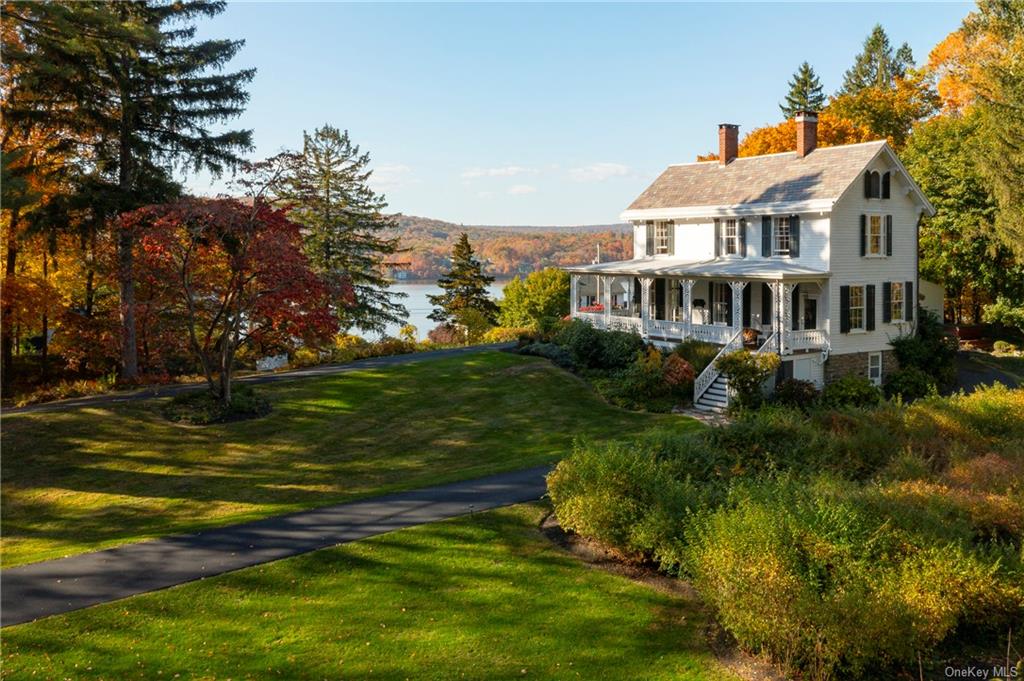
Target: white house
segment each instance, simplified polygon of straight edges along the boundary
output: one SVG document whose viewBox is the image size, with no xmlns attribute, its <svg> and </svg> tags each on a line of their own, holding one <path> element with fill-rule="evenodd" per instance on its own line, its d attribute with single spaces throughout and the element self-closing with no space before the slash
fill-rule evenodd
<svg viewBox="0 0 1024 681">
<path fill-rule="evenodd" d="M 856 372 L 879 384 L 895 366 L 889 339 L 913 330 L 918 289 L 918 224 L 923 214 L 934 214 L 933 208 L 885 140 L 816 149 L 817 116 L 810 112 L 797 114 L 797 151 L 753 157 L 737 157 L 738 126 L 719 125 L 719 160 L 669 166 L 621 215 L 634 225 L 634 259 L 565 268 L 571 273 L 572 316 L 589 320 L 598 327 L 634 330 L 653 342 L 672 345 L 690 337 L 722 345 L 722 352 L 745 347 L 754 352 L 776 351 L 783 358 L 781 376 L 810 380 L 820 386 L 840 376 Z M 728 403 L 727 383 L 713 363 L 695 382 L 695 402 L 699 407 L 720 408 Z"/>
</svg>

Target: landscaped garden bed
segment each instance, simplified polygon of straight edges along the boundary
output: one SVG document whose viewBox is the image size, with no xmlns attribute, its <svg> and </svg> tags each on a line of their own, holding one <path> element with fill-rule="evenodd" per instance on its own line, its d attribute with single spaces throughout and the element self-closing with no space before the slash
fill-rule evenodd
<svg viewBox="0 0 1024 681">
<path fill-rule="evenodd" d="M 774 407 L 742 413 L 730 425 L 683 435 L 657 430 L 628 442 L 581 441 L 549 478 L 549 491 L 561 525 L 615 549 L 624 559 L 655 562 L 664 572 L 691 580 L 726 629 L 748 651 L 767 654 L 782 667 L 811 679 L 878 678 L 937 664 L 970 650 L 979 659 L 991 659 L 1010 645 L 1011 664 L 1020 659 L 1024 598 L 1022 543 L 1024 531 L 1024 391 L 996 387 L 965 396 L 927 398 L 908 405 L 890 401 L 867 407 L 792 409 Z"/>
</svg>

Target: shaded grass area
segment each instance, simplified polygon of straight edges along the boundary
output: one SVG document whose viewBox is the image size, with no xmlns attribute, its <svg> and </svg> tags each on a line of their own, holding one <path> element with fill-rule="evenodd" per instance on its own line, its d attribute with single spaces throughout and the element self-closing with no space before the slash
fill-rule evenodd
<svg viewBox="0 0 1024 681">
<path fill-rule="evenodd" d="M 574 435 L 600 439 L 628 435 L 669 420 L 681 429 L 699 427 L 693 420 L 627 412 L 605 404 L 581 381 L 541 360 L 492 351 L 473 355 L 263 386 L 258 390 L 272 402 L 273 413 L 262 419 L 198 427 L 179 426 L 163 418 L 159 399 L 48 412 L 6 415 L 3 420 L 3 564 L 10 566 L 173 533 L 310 508 L 399 489 L 407 489 L 553 462 L 569 449 Z"/>
<path fill-rule="evenodd" d="M 714 660 L 703 639 L 704 616 L 695 603 L 633 583 L 625 578 L 589 568 L 545 540 L 536 528 L 546 510 L 542 504 L 528 504 L 396 532 L 375 538 L 4 630 L 4 676 L 11 678 L 196 678 L 253 678 L 508 679 L 512 678 L 651 679 L 735 679 Z"/>
</svg>

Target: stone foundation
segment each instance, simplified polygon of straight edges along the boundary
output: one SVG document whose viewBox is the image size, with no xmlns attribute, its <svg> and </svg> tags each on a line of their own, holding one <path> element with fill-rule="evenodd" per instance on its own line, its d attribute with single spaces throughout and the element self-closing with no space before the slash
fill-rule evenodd
<svg viewBox="0 0 1024 681">
<path fill-rule="evenodd" d="M 824 368 L 826 384 L 847 375 L 868 376 L 868 358 L 869 352 L 858 352 L 845 354 L 831 355 L 825 364 Z M 882 379 L 883 383 L 890 374 L 898 369 L 898 363 L 892 350 L 882 350 Z"/>
</svg>

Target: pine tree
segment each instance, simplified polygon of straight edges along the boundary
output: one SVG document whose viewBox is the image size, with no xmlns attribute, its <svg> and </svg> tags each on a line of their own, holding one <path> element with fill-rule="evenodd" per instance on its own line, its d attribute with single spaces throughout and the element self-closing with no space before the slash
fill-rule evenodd
<svg viewBox="0 0 1024 681">
<path fill-rule="evenodd" d="M 450 324 L 457 321 L 461 313 L 467 310 L 474 310 L 480 313 L 491 323 L 495 322 L 499 307 L 488 294 L 487 287 L 494 282 L 494 277 L 484 274 L 481 263 L 475 256 L 467 235 L 463 231 L 453 249 L 451 267 L 450 271 L 437 281 L 443 293 L 436 295 L 429 295 L 428 300 L 435 308 L 427 318 L 443 324 Z"/>
<path fill-rule="evenodd" d="M 5 58 L 19 73 L 4 101 L 4 123 L 26 131 L 41 127 L 59 131 L 65 141 L 63 150 L 83 160 L 105 184 L 116 190 L 116 213 L 174 194 L 169 170 L 174 166 L 208 170 L 216 175 L 240 162 L 237 153 L 251 148 L 251 131 L 237 130 L 212 134 L 208 126 L 240 115 L 249 96 L 243 88 L 253 77 L 254 69 L 220 73 L 242 46 L 244 41 L 195 40 L 194 18 L 219 14 L 226 6 L 222 0 L 192 0 L 185 2 L 146 0 L 138 2 L 69 2 L 5 3 L 4 19 L 19 39 L 5 42 Z M 122 373 L 128 379 L 137 376 L 133 266 L 135 242 L 131 234 L 123 231 L 116 236 L 122 318 Z"/>
<path fill-rule="evenodd" d="M 303 152 L 288 155 L 287 170 L 277 198 L 291 204 L 290 218 L 305 227 L 305 251 L 316 273 L 334 284 L 333 291 L 346 293 L 335 300 L 335 307 L 342 330 L 356 328 L 362 331 L 382 333 L 387 325 L 402 323 L 409 315 L 400 301 L 406 294 L 390 290 L 390 281 L 383 275 L 385 258 L 401 251 L 398 237 L 386 235 L 398 229 L 395 217 L 383 214 L 387 205 L 384 197 L 375 193 L 368 185 L 370 156 L 351 142 L 348 132 L 326 125 L 309 134 L 304 132 Z"/>
<path fill-rule="evenodd" d="M 790 90 L 780 108 L 787 119 L 793 117 L 798 111 L 809 111 L 820 112 L 826 101 L 820 81 L 810 64 L 804 61 L 789 83 Z"/>
<path fill-rule="evenodd" d="M 844 73 L 844 81 L 839 94 L 855 94 L 868 87 L 892 88 L 896 78 L 903 78 L 914 63 L 912 51 L 907 43 L 903 43 L 894 54 L 888 37 L 881 24 L 876 24 L 871 33 L 865 40 L 862 51 L 856 58 L 853 66 Z"/>
</svg>

